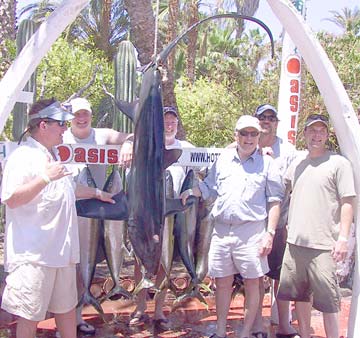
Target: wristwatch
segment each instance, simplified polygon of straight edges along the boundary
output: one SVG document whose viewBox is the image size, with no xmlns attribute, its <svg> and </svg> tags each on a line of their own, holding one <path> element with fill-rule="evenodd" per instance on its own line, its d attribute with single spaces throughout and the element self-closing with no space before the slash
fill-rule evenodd
<svg viewBox="0 0 360 338">
<path fill-rule="evenodd" d="M 267 231 L 273 238 L 275 235 L 275 230 L 273 229 L 267 229 Z"/>
</svg>

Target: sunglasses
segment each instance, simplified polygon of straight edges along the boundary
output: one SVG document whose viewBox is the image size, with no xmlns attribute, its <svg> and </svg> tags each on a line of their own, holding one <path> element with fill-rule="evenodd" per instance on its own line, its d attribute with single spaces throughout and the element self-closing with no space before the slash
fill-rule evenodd
<svg viewBox="0 0 360 338">
<path fill-rule="evenodd" d="M 244 137 L 251 136 L 251 137 L 255 137 L 259 135 L 259 132 L 257 131 L 249 131 L 241 130 L 237 132 L 239 133 L 239 134 Z"/>
<path fill-rule="evenodd" d="M 263 121 L 267 120 L 271 122 L 274 122 L 278 121 L 277 117 L 274 115 L 262 115 L 264 114 L 258 116 L 258 118 L 257 116 L 258 120 Z"/>
<path fill-rule="evenodd" d="M 69 125 L 69 121 L 65 121 L 51 120 L 43 120 L 44 122 L 49 123 L 56 123 L 61 127 L 67 126 Z"/>
<path fill-rule="evenodd" d="M 329 122 L 329 118 L 327 116 L 319 114 L 312 114 L 308 116 L 307 121 L 320 120 L 327 123 Z"/>
</svg>

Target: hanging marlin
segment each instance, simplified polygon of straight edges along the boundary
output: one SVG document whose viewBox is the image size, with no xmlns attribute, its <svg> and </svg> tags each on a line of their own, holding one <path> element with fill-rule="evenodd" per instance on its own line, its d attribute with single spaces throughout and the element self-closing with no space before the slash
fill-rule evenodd
<svg viewBox="0 0 360 338">
<path fill-rule="evenodd" d="M 190 28 L 175 39 L 159 54 L 155 60 L 145 67 L 138 101 L 131 104 L 115 100 L 116 106 L 135 122 L 134 141 L 134 157 L 131 168 L 129 183 L 129 214 L 128 225 L 129 237 L 136 255 L 144 267 L 147 273 L 156 274 L 159 267 L 162 248 L 161 247 L 165 215 L 184 210 L 179 200 L 165 199 L 165 189 L 164 170 L 178 159 L 182 153 L 180 149 L 165 150 L 164 138 L 163 109 L 162 101 L 160 66 L 165 62 L 172 49 L 192 30 L 206 21 L 222 18 L 244 19 L 252 21 L 264 28 L 270 37 L 273 55 L 274 49 L 272 35 L 268 27 L 258 19 L 242 15 L 228 13 L 206 18 L 194 24 Z"/>
</svg>

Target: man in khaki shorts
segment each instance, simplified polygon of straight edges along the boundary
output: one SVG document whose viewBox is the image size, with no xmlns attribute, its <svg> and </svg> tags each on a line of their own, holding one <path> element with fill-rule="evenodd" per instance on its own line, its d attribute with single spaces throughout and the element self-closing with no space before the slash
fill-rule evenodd
<svg viewBox="0 0 360 338">
<path fill-rule="evenodd" d="M 72 119 L 73 115 L 67 111 L 54 99 L 37 101 L 31 106 L 27 131 L 30 135 L 26 142 L 16 149 L 8 158 L 4 169 L 1 199 L 6 205 L 5 256 L 5 270 L 9 273 L 2 299 L 2 308 L 12 314 L 19 316 L 16 331 L 17 338 L 34 338 L 38 322 L 44 319 L 47 311 L 54 313 L 57 326 L 62 338 L 76 338 L 76 329 L 75 307 L 77 300 L 75 265 L 79 260 L 79 247 L 78 228 L 75 204 L 75 196 L 81 198 L 96 198 L 112 203 L 111 195 L 96 189 L 77 185 L 75 192 L 71 177 L 65 166 L 58 161 L 58 155 L 55 146 L 62 143 L 67 121 Z"/>
<path fill-rule="evenodd" d="M 236 148 L 225 150 L 219 157 L 210 170 L 204 182 L 200 182 L 198 187 L 186 191 L 181 194 L 184 204 L 189 195 L 194 195 L 205 199 L 216 198 L 212 213 L 215 225 L 211 240 L 209 255 L 209 274 L 215 278 L 216 286 L 216 299 L 217 327 L 216 332 L 210 337 L 215 338 L 226 337 L 226 321 L 231 302 L 232 286 L 234 274 L 240 273 L 244 279 L 245 292 L 248 298 L 245 304 L 244 324 L 239 338 L 250 337 L 257 333 L 251 331 L 259 305 L 260 296 L 259 283 L 259 278 L 269 271 L 267 256 L 271 251 L 273 238 L 279 217 L 280 209 L 280 202 L 283 198 L 284 190 L 278 168 L 270 156 L 263 156 L 259 150 L 258 145 L 261 129 L 258 119 L 252 116 L 244 115 L 237 122 L 235 129 Z"/>
<path fill-rule="evenodd" d="M 350 228 L 353 218 L 353 202 L 355 195 L 353 172 L 350 162 L 340 155 L 330 152 L 326 147 L 329 135 L 329 122 L 325 115 L 313 114 L 306 119 L 304 135 L 308 151 L 307 156 L 295 160 L 288 169 L 284 177 L 287 188 L 291 193 L 288 223 L 288 236 L 281 274 L 278 295 L 279 299 L 296 301 L 296 312 L 299 325 L 299 332 L 302 338 L 310 338 L 311 305 L 323 314 L 326 337 L 331 338 L 339 338 L 339 330 L 338 313 L 340 309 L 340 297 L 336 274 L 336 262 L 345 260 L 348 249 L 348 239 Z"/>
</svg>

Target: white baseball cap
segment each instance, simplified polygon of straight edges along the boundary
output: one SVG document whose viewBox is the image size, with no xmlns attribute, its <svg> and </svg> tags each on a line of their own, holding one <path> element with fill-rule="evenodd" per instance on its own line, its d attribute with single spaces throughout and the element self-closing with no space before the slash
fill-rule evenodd
<svg viewBox="0 0 360 338">
<path fill-rule="evenodd" d="M 256 118 L 250 115 L 244 115 L 240 117 L 237 122 L 235 128 L 236 131 L 242 130 L 242 129 L 251 127 L 257 129 L 260 133 L 262 130 L 262 129 L 259 123 L 259 120 Z"/>
<path fill-rule="evenodd" d="M 71 109 L 73 114 L 80 110 L 85 110 L 90 112 L 91 114 L 92 112 L 91 105 L 89 101 L 84 98 L 76 98 L 72 100 L 71 99 L 70 105 L 71 103 Z"/>
</svg>

